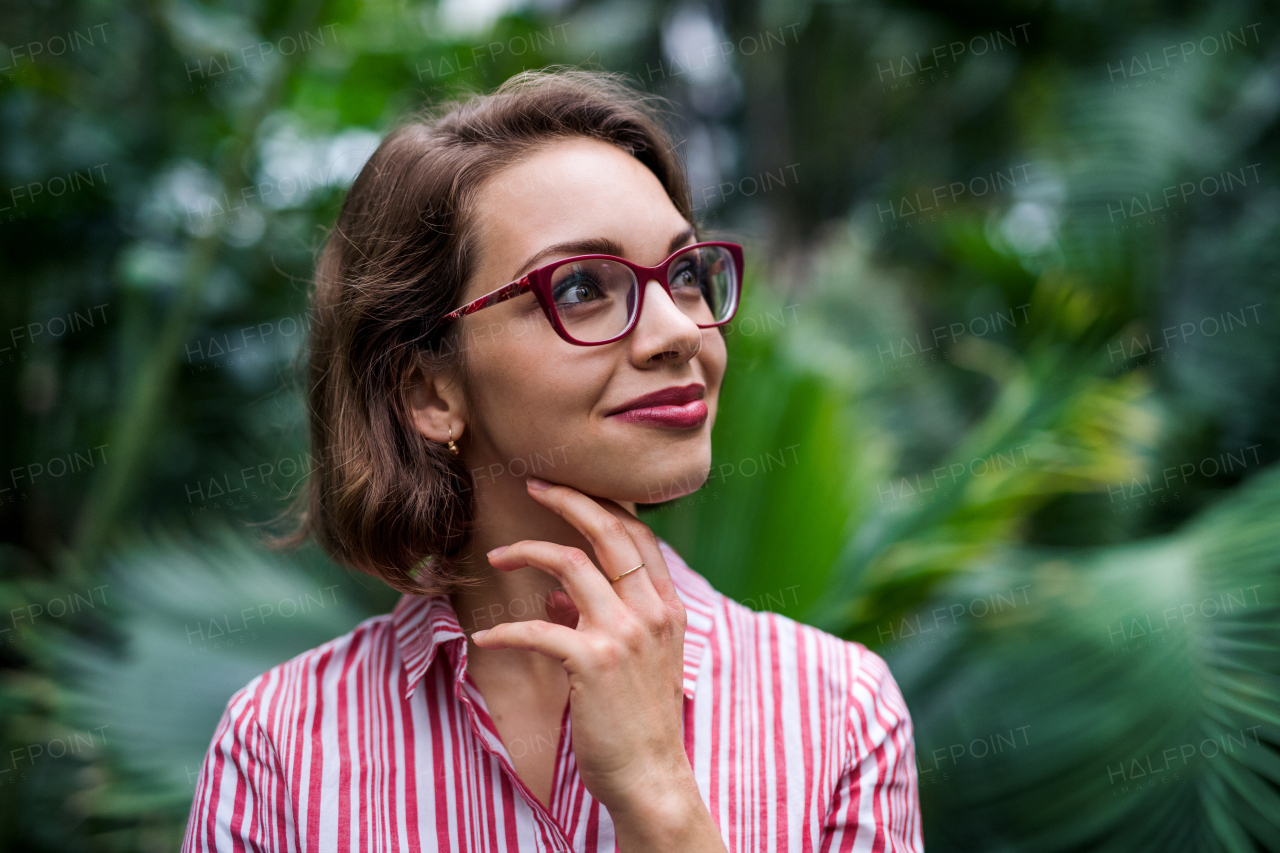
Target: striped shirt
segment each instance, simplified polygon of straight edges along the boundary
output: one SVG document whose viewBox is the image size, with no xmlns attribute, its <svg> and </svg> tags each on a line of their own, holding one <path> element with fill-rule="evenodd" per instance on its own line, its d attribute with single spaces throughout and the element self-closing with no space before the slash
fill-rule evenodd
<svg viewBox="0 0 1280 853">
<path fill-rule="evenodd" d="M 469 851 L 616 851 L 611 817 L 581 782 L 575 762 L 568 710 L 546 747 L 557 750 L 549 809 L 543 806 L 522 781 L 473 681 L 466 675 L 467 641 L 447 596 L 403 596 L 392 613 L 365 620 L 349 633 L 265 672 L 232 696 L 218 725 L 200 772 L 182 851 L 242 851 Z M 683 738 L 699 790 L 730 851 L 867 851 L 904 853 L 922 850 L 912 723 L 899 689 L 881 658 L 863 647 L 773 613 L 752 611 L 717 592 L 661 539 L 661 548 L 685 611 Z M 528 744 L 510 744 L 516 756 Z"/>
</svg>

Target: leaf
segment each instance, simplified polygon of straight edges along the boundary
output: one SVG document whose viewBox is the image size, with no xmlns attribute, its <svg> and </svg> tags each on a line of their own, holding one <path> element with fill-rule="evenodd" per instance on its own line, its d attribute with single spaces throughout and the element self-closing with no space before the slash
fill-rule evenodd
<svg viewBox="0 0 1280 853">
<path fill-rule="evenodd" d="M 1177 534 L 1124 547 L 1076 550 L 1011 547 L 940 588 L 926 607 L 982 601 L 1019 581 L 1029 584 L 1025 605 L 979 618 L 967 606 L 947 639 L 931 645 L 899 643 L 884 649 L 915 718 L 923 788 L 932 813 L 925 829 L 930 846 L 963 846 L 982 836 L 986 845 L 1037 851 L 1096 850 L 1198 851 L 1206 836 L 1226 850 L 1276 849 L 1280 834 L 1280 656 L 1267 654 L 1280 630 L 1280 531 L 1273 521 L 1280 511 L 1280 468 L 1272 468 Z M 978 737 L 1025 726 L 1028 739 L 1019 749 L 979 755 Z"/>
</svg>

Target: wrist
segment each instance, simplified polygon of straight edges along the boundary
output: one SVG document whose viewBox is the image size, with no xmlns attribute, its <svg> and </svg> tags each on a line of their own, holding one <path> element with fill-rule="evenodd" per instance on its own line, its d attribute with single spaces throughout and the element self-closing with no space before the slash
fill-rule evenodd
<svg viewBox="0 0 1280 853">
<path fill-rule="evenodd" d="M 690 774 L 685 783 L 668 787 L 661 792 L 635 801 L 633 806 L 622 811 L 610 810 L 620 847 L 623 851 L 636 850 L 723 850 L 718 830 Z"/>
</svg>

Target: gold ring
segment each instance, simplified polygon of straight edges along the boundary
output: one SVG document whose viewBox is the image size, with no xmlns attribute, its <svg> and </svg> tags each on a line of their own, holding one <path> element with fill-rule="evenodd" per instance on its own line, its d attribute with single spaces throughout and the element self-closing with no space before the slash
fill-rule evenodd
<svg viewBox="0 0 1280 853">
<path fill-rule="evenodd" d="M 611 579 L 610 584 L 615 583 L 619 580 L 636 571 L 645 566 L 644 561 L 636 567 L 621 574 L 615 578 Z"/>
</svg>

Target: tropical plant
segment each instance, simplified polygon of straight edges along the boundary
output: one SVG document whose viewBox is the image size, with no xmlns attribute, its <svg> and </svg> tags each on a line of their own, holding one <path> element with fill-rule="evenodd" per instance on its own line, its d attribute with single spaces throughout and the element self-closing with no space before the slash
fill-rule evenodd
<svg viewBox="0 0 1280 853">
<path fill-rule="evenodd" d="M 0 84 L 1 245 L 0 390 L 15 417 L 0 418 L 0 757 L 0 848 L 56 851 L 173 850 L 182 833 L 196 768 L 227 697 L 255 674 L 392 606 L 390 590 L 336 568 L 311 548 L 287 555 L 262 548 L 258 524 L 276 515 L 309 467 L 294 367 L 314 251 L 362 157 L 406 108 L 492 87 L 523 68 L 559 63 L 609 68 L 668 98 L 703 221 L 751 249 L 745 302 L 727 334 L 731 360 L 717 415 L 709 483 L 642 516 L 724 594 L 863 642 L 886 657 L 912 709 L 929 850 L 1280 850 L 1277 537 L 1280 533 L 1280 336 L 1273 334 L 1280 205 L 1274 174 L 1277 116 L 1274 4 L 1237 0 L 1121 8 L 1095 3 L 952 5 L 870 2 L 475 4 L 163 1 L 150 3 L 11 4 L 4 13 L 10 60 Z M 968 190 L 1000 172 L 999 192 Z"/>
</svg>

